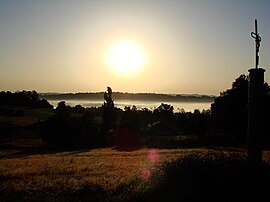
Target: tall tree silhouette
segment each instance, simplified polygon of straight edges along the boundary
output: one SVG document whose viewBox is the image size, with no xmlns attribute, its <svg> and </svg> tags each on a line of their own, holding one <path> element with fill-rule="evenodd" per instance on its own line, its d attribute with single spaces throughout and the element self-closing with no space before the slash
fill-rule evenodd
<svg viewBox="0 0 270 202">
<path fill-rule="evenodd" d="M 107 134 L 110 130 L 114 128 L 114 102 L 112 98 L 112 89 L 109 87 L 107 87 L 107 91 L 104 92 L 104 99 L 105 101 L 102 107 L 103 111 L 103 122 L 104 132 Z"/>
</svg>

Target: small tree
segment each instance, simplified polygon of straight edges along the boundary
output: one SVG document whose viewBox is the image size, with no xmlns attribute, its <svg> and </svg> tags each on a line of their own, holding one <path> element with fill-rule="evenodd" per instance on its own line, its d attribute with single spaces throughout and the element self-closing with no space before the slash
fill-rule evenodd
<svg viewBox="0 0 270 202">
<path fill-rule="evenodd" d="M 66 107 L 66 102 L 64 101 L 60 101 L 58 104 L 58 105 L 55 110 L 56 115 L 64 117 L 66 117 L 70 115 L 70 111 L 69 108 L 71 107 L 67 106 Z"/>
<path fill-rule="evenodd" d="M 161 105 L 153 111 L 153 114 L 156 120 L 165 122 L 166 123 L 170 123 L 170 124 L 174 122 L 175 120 L 174 114 L 173 111 L 174 110 L 173 106 L 169 105 L 170 104 L 161 103 Z"/>
</svg>

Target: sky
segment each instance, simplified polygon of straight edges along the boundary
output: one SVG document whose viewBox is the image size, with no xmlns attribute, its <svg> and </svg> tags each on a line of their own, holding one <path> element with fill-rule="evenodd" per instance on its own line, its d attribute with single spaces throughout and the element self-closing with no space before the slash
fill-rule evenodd
<svg viewBox="0 0 270 202">
<path fill-rule="evenodd" d="M 36 90 L 38 92 L 96 92 L 105 91 L 108 85 L 115 91 L 128 92 L 145 92 L 179 94 L 199 94 L 216 95 L 225 90 L 231 88 L 232 82 L 242 74 L 248 74 L 248 70 L 254 67 L 255 49 L 254 39 L 250 36 L 254 28 L 254 20 L 258 19 L 258 30 L 262 40 L 259 54 L 260 58 L 259 66 L 265 68 L 265 81 L 270 83 L 270 56 L 270 1 L 264 0 L 153 0 L 47 0 L 0 0 L 0 91 Z M 122 73 L 112 67 L 107 56 L 114 44 L 128 40 L 137 46 L 144 61 L 136 71 Z M 118 57 L 125 59 L 130 58 L 125 48 Z"/>
</svg>

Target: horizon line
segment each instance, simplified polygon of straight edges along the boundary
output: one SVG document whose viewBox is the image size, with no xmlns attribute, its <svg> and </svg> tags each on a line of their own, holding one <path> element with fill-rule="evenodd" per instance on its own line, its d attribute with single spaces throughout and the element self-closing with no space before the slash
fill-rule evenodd
<svg viewBox="0 0 270 202">
<path fill-rule="evenodd" d="M 219 95 L 216 95 L 211 94 L 197 93 L 165 93 L 149 92 L 129 92 L 117 91 L 113 91 L 113 93 L 117 93 L 138 94 L 149 94 L 164 95 L 177 96 L 175 95 L 192 96 L 206 96 L 215 97 Z M 103 93 L 106 91 L 79 91 L 77 92 L 41 92 L 39 93 L 38 91 L 38 94 L 82 94 L 99 93 Z"/>
</svg>

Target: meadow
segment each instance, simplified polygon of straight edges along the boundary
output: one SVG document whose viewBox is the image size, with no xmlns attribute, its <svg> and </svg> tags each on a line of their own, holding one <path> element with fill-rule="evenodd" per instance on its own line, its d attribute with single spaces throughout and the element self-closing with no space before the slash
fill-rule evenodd
<svg viewBox="0 0 270 202">
<path fill-rule="evenodd" d="M 24 141 L 12 141 L 17 144 L 17 150 L 13 149 L 2 149 L 0 161 L 0 201 L 138 201 L 161 201 L 166 200 L 169 195 L 173 201 L 179 199 L 175 195 L 178 191 L 173 190 L 173 193 L 166 194 L 168 190 L 162 186 L 169 187 L 173 185 L 166 185 L 166 176 L 173 175 L 174 181 L 179 177 L 179 173 L 185 174 L 178 179 L 181 180 L 185 175 L 193 181 L 208 184 L 207 179 L 202 180 L 198 175 L 198 171 L 194 170 L 193 162 L 201 162 L 200 168 L 204 168 L 211 161 L 211 166 L 214 162 L 223 166 L 213 169 L 227 168 L 231 166 L 234 174 L 235 164 L 237 173 L 241 175 L 237 169 L 244 167 L 244 172 L 247 167 L 246 163 L 246 150 L 238 148 L 218 148 L 214 149 L 200 148 L 178 149 L 166 149 L 144 148 L 129 151 L 121 150 L 111 147 L 109 148 L 89 149 L 74 151 L 45 151 L 37 153 L 33 152 L 27 152 L 27 148 L 31 148 L 31 142 L 26 146 L 20 145 Z M 177 161 L 185 159 L 191 160 L 188 164 L 181 166 L 175 169 Z M 269 164 L 269 151 L 264 151 L 264 168 Z M 186 181 L 183 183 L 193 190 L 195 195 L 199 189 L 190 187 Z M 221 175 L 220 171 L 216 169 L 216 175 Z M 184 172 L 182 169 L 187 165 L 188 169 Z M 32 140 L 32 146 L 38 144 Z M 242 162 L 240 166 L 235 162 Z M 156 198 L 157 193 L 162 196 Z M 248 173 L 250 173 L 249 165 L 248 167 Z M 219 183 L 223 184 L 221 178 Z M 183 173 L 188 170 L 190 173 Z M 226 182 L 224 186 L 229 186 Z M 267 171 L 269 174 L 269 166 Z"/>
</svg>

